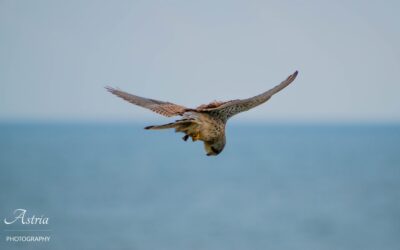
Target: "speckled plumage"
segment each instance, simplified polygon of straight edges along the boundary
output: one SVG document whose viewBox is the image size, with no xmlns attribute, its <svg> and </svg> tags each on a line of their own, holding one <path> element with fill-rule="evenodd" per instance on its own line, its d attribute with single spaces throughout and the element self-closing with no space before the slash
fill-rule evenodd
<svg viewBox="0 0 400 250">
<path fill-rule="evenodd" d="M 290 84 L 297 76 L 298 72 L 296 71 L 285 80 L 273 88 L 259 95 L 245 99 L 240 99 L 223 102 L 215 101 L 198 107 L 193 109 L 178 105 L 169 102 L 165 102 L 133 95 L 126 92 L 109 87 L 105 87 L 108 91 L 125 100 L 136 105 L 149 109 L 157 113 L 169 117 L 181 115 L 182 119 L 163 125 L 149 126 L 145 129 L 163 129 L 174 128 L 176 132 L 181 132 L 186 135 L 182 138 L 186 141 L 190 136 L 194 142 L 198 140 L 203 141 L 208 156 L 213 155 L 218 155 L 224 148 L 226 142 L 225 133 L 225 126 L 228 119 L 237 114 L 253 108 L 267 101 L 275 94 Z"/>
</svg>

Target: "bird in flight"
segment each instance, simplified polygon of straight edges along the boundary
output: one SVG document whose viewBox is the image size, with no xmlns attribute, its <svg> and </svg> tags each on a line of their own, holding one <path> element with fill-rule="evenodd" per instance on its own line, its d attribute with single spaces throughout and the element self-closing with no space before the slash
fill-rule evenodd
<svg viewBox="0 0 400 250">
<path fill-rule="evenodd" d="M 185 134 L 182 139 L 185 141 L 190 137 L 195 141 L 199 140 L 204 142 L 204 146 L 207 156 L 215 156 L 222 152 L 226 143 L 225 126 L 229 118 L 237 114 L 251 109 L 267 101 L 276 93 L 280 91 L 294 81 L 299 71 L 296 71 L 282 82 L 271 89 L 265 92 L 250 98 L 244 99 L 239 99 L 221 102 L 219 101 L 214 101 L 208 104 L 201 105 L 196 108 L 189 108 L 172 103 L 141 97 L 116 89 L 109 87 L 105 87 L 109 92 L 131 103 L 150 110 L 166 117 L 181 116 L 182 118 L 174 122 L 162 125 L 147 126 L 145 129 L 153 130 L 174 128 L 176 132 L 182 132 Z"/>
</svg>

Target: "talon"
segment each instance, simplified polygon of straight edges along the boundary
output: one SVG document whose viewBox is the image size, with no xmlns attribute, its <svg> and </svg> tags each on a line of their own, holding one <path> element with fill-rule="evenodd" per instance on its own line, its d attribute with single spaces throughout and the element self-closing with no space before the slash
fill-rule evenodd
<svg viewBox="0 0 400 250">
<path fill-rule="evenodd" d="M 190 135 L 186 135 L 181 138 L 185 141 L 187 141 L 188 140 L 189 136 Z"/>
</svg>

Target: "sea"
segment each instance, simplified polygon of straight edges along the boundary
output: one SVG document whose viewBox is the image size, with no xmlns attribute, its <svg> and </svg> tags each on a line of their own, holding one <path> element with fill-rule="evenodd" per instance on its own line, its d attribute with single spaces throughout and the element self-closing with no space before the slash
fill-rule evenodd
<svg viewBox="0 0 400 250">
<path fill-rule="evenodd" d="M 0 249 L 76 249 L 201 250 L 267 250 L 400 250 L 400 124 L 227 124 L 227 144 L 223 152 L 215 157 L 207 157 L 201 142 L 182 141 L 182 135 L 169 130 L 159 131 L 144 131 L 145 123 L 16 123 L 0 123 Z M 49 241 L 38 241 L 39 237 L 49 237 Z M 42 224 L 32 218 L 41 218 Z"/>
</svg>

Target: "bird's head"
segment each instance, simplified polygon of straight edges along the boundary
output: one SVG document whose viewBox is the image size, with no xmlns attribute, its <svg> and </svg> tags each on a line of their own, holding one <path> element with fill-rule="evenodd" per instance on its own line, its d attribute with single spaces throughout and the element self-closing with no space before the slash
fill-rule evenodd
<svg viewBox="0 0 400 250">
<path fill-rule="evenodd" d="M 211 142 L 204 142 L 205 150 L 207 154 L 207 156 L 215 156 L 222 152 L 224 148 L 225 144 L 225 138 L 222 139 L 224 140 L 219 140 L 209 143 Z"/>
</svg>

